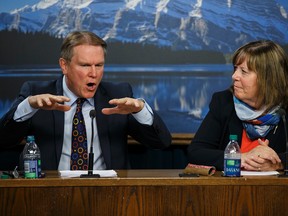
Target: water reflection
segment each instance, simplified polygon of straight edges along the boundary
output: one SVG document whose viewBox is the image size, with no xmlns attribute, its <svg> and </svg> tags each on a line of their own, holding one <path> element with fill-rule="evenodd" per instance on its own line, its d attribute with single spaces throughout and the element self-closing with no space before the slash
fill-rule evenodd
<svg viewBox="0 0 288 216">
<path fill-rule="evenodd" d="M 211 97 L 214 92 L 228 88 L 231 82 L 231 74 L 232 68 L 228 65 L 144 65 L 109 65 L 105 67 L 105 73 L 104 80 L 115 82 L 128 82 L 132 85 L 134 93 L 134 97 L 142 97 L 159 113 L 172 133 L 195 133 L 204 117 L 207 113 L 209 104 Z M 16 97 L 20 87 L 25 80 L 46 80 L 56 78 L 61 72 L 57 66 L 53 67 L 43 67 L 38 68 L 0 69 L 0 117 L 4 114 L 11 105 L 12 101 Z"/>
</svg>

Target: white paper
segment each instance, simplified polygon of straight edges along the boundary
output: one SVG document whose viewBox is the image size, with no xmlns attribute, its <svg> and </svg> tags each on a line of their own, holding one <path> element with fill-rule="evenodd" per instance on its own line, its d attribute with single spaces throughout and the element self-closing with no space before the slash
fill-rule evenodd
<svg viewBox="0 0 288 216">
<path fill-rule="evenodd" d="M 241 176 L 266 176 L 277 175 L 280 173 L 276 171 L 241 171 Z"/>
<path fill-rule="evenodd" d="M 58 171 L 60 172 L 60 176 L 63 177 L 80 177 L 81 174 L 88 174 L 88 171 L 87 170 L 85 171 L 80 170 L 82 171 L 75 170 L 77 171 L 65 170 L 61 170 L 63 171 Z M 116 171 L 112 170 L 93 170 L 93 174 L 99 174 L 101 178 L 102 177 L 117 177 L 117 175 Z"/>
</svg>

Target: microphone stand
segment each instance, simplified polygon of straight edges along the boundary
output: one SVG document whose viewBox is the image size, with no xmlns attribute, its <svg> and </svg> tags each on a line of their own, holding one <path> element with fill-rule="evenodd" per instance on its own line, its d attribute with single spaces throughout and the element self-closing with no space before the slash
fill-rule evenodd
<svg viewBox="0 0 288 216">
<path fill-rule="evenodd" d="M 100 175 L 98 174 L 93 174 L 93 167 L 94 157 L 93 146 L 94 130 L 93 120 L 96 116 L 96 112 L 95 110 L 91 110 L 89 114 L 91 119 L 91 127 L 92 131 L 91 142 L 89 155 L 88 162 L 88 174 L 82 174 L 81 173 L 80 178 L 100 178 Z"/>
<path fill-rule="evenodd" d="M 286 146 L 285 159 L 285 164 L 284 173 L 278 176 L 279 177 L 286 177 L 284 178 L 288 177 L 288 153 L 287 155 L 288 147 L 288 139 L 287 130 L 286 115 L 286 111 L 283 109 L 281 109 L 278 111 L 282 118 L 283 123 L 284 125 Z"/>
</svg>

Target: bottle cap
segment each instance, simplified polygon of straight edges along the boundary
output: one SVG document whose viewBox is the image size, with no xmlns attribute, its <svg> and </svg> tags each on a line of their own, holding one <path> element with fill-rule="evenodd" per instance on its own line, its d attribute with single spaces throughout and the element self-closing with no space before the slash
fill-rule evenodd
<svg viewBox="0 0 288 216">
<path fill-rule="evenodd" d="M 27 136 L 27 142 L 34 141 L 35 141 L 35 140 L 34 136 Z"/>
<path fill-rule="evenodd" d="M 229 137 L 230 140 L 238 140 L 238 139 L 237 135 L 232 135 L 232 133 Z"/>
<path fill-rule="evenodd" d="M 9 179 L 9 175 L 3 174 L 1 175 L 1 179 Z"/>
</svg>

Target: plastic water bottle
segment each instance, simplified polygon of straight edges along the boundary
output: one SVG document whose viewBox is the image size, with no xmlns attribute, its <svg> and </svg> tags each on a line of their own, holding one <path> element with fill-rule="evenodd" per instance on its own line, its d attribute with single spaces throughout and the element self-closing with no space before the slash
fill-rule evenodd
<svg viewBox="0 0 288 216">
<path fill-rule="evenodd" d="M 25 146 L 23 151 L 24 169 L 24 177 L 32 179 L 41 177 L 41 157 L 40 150 L 36 143 L 35 144 L 35 140 L 34 136 L 28 136 L 27 138 L 27 142 Z"/>
<path fill-rule="evenodd" d="M 225 149 L 224 156 L 224 176 L 231 177 L 240 177 L 241 175 L 241 153 L 240 148 L 237 141 L 237 135 L 230 135 L 229 138 L 230 140 L 228 144 Z"/>
</svg>

